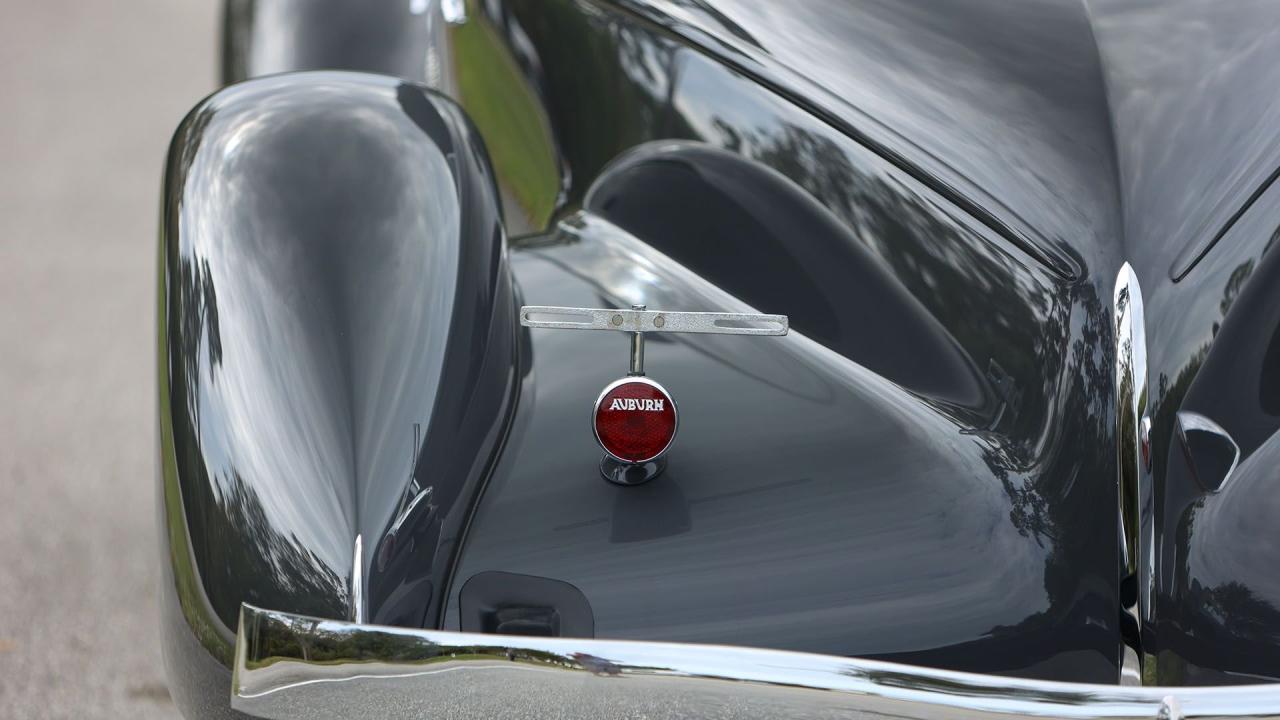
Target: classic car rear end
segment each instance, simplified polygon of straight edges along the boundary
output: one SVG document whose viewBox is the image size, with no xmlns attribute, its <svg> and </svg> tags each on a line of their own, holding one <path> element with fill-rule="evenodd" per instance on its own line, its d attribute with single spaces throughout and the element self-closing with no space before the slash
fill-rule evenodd
<svg viewBox="0 0 1280 720">
<path fill-rule="evenodd" d="M 1271 452 L 1280 413 L 1269 399 L 1280 372 L 1270 350 L 1280 322 L 1270 247 L 1280 216 L 1271 185 L 1280 147 L 1266 130 L 1279 111 L 1269 85 L 1280 51 L 1265 29 L 1274 9 L 1062 3 L 928 5 L 515 1 L 471 3 L 230 2 L 223 64 L 230 84 L 195 108 L 176 133 L 166 173 L 160 296 L 161 487 L 167 540 L 166 649 L 174 695 L 189 715 L 418 717 L 427 712 L 590 716 L 841 715 L 1255 716 L 1280 713 L 1277 687 L 1187 688 L 1280 678 Z M 604 481 L 617 450 L 597 447 L 588 418 L 603 388 L 631 370 L 643 341 L 643 371 L 680 410 L 671 446 L 629 486 Z M 1142 62 L 1158 28 L 1211 33 L 1203 58 L 1223 75 L 1209 88 Z M 778 313 L 790 323 L 785 336 L 677 332 L 656 322 L 663 312 Z M 616 311 L 618 332 L 563 332 L 532 320 L 528 308 L 632 309 Z"/>
</svg>

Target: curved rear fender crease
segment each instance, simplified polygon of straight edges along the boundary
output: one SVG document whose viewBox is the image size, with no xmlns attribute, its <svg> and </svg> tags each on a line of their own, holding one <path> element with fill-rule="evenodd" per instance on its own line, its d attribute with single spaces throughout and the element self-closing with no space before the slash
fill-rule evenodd
<svg viewBox="0 0 1280 720">
<path fill-rule="evenodd" d="M 183 121 L 171 145 L 164 188 L 159 287 L 159 407 L 161 508 L 167 563 L 163 594 L 166 661 L 179 707 L 224 710 L 239 603 L 258 602 L 294 612 L 414 627 L 436 624 L 459 535 L 509 423 L 517 387 L 515 303 L 491 169 L 466 117 L 449 101 L 402 80 L 350 73 L 309 73 L 246 82 L 211 95 Z"/>
</svg>

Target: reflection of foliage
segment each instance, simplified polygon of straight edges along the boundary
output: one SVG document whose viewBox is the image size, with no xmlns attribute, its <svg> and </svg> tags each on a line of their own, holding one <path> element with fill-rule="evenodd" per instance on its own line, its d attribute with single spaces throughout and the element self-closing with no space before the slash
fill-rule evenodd
<svg viewBox="0 0 1280 720">
<path fill-rule="evenodd" d="M 207 258 L 198 263 L 188 258 L 183 258 L 180 262 L 177 280 L 180 297 L 179 307 L 183 310 L 178 319 L 181 323 L 181 336 L 189 343 L 193 351 L 183 353 L 183 359 L 185 375 L 190 378 L 198 377 L 201 357 L 199 349 L 202 344 L 206 347 L 205 357 L 212 377 L 213 368 L 221 364 L 223 353 L 216 294 Z M 197 401 L 196 393 L 198 385 L 190 382 L 187 387 L 186 401 L 190 412 L 195 418 Z"/>
<path fill-rule="evenodd" d="M 1032 472 L 1027 458 L 1009 457 L 1010 445 L 984 447 L 984 459 L 994 476 L 1000 480 L 1011 502 L 1010 520 L 1019 533 L 1033 538 L 1043 547 L 1048 540 L 1050 551 L 1046 579 L 1067 569 L 1059 547 L 1060 533 L 1079 509 L 1065 494 L 1075 478 L 1090 473 L 1089 462 L 1098 463 L 1096 458 L 1073 451 L 1075 447 L 1106 448 L 1109 444 L 1106 426 L 1108 389 L 1111 385 L 1111 369 L 1107 362 L 1109 354 L 1102 349 L 1108 340 L 1109 326 L 1106 308 L 1089 286 L 1083 286 L 1074 307 L 1081 317 L 1078 335 L 1072 340 L 1065 377 L 1068 385 L 1064 388 L 1046 388 L 1047 392 L 1059 393 L 1065 402 L 1061 417 L 1046 420 L 1062 423 L 1068 435 L 1059 442 L 1056 464 L 1037 468 Z M 1046 323 L 1044 335 L 1054 337 L 1066 332 L 1062 318 L 1054 313 Z M 1037 342 L 1037 356 L 1056 364 L 1062 362 L 1048 354 L 1050 347 Z M 1025 472 L 1011 473 L 1009 468 L 1026 468 Z M 1110 467 L 1104 460 L 1101 467 Z"/>
<path fill-rule="evenodd" d="M 709 118 L 719 137 L 699 137 L 694 124 L 677 114 L 660 123 L 657 108 L 671 113 L 670 96 L 675 78 L 675 47 L 644 26 L 573 3 L 537 3 L 516 0 L 506 3 L 537 47 L 545 73 L 546 98 L 555 129 L 579 180 L 590 182 L 603 165 L 628 146 L 653 137 L 690 137 L 728 148 L 780 171 L 842 219 L 890 265 L 894 274 L 984 369 L 988 358 L 1000 357 L 1000 365 L 1023 391 L 1005 415 L 1001 431 L 1021 436 L 995 435 L 988 458 L 995 467 L 1016 468 L 1019 479 L 1035 460 L 1021 447 L 1034 439 L 1039 429 L 1027 417 L 1050 423 L 1048 399 L 1061 392 L 1060 380 L 1073 374 L 1064 361 L 1071 316 L 1065 296 L 1044 291 L 1052 281 L 1039 285 L 1017 260 L 970 237 L 961 237 L 947 213 L 919 193 L 874 168 L 861 166 L 829 137 L 792 125 L 739 125 L 734 118 Z M 1108 313 L 1094 297 L 1071 356 L 1077 384 L 1090 421 L 1105 427 L 1113 378 L 1105 346 L 1109 338 Z M 1016 525 L 1038 538 L 1053 536 L 1043 487 L 1010 478 L 1002 471 L 1015 506 Z M 616 101 L 587 119 L 581 111 L 583 98 L 597 97 L 605 90 Z M 687 11 L 706 14 L 709 8 L 697 0 L 678 0 Z M 1032 346 L 1023 352 L 1008 352 L 1010 337 L 1024 338 Z M 1063 460 L 1075 473 L 1084 461 Z M 581 186 L 571 190 L 571 202 L 580 197 Z"/>
<path fill-rule="evenodd" d="M 1139 368 L 1135 368 L 1133 328 L 1144 333 L 1143 320 L 1130 314 L 1135 288 L 1127 283 L 1119 287 L 1114 310 L 1119 344 L 1117 352 L 1118 375 L 1116 393 L 1117 400 L 1116 433 L 1119 446 L 1119 464 L 1117 469 L 1120 488 L 1120 521 L 1122 532 L 1121 549 L 1125 557 L 1123 576 L 1128 578 L 1136 567 L 1134 554 L 1138 548 L 1136 541 L 1140 532 L 1140 516 L 1139 499 L 1135 490 L 1139 484 L 1139 458 L 1142 451 L 1139 447 L 1139 412 L 1145 412 L 1146 387 L 1137 388 Z"/>
<path fill-rule="evenodd" d="M 427 664 L 456 661 L 479 660 L 500 661 L 587 670 L 598 664 L 618 665 L 606 659 L 580 654 L 567 655 L 534 648 L 515 648 L 487 645 L 440 645 L 422 636 L 388 632 L 367 627 L 358 629 L 311 617 L 271 615 L 254 615 L 250 619 L 246 665 L 251 670 L 286 661 L 299 661 L 319 665 L 372 662 L 408 664 Z"/>
<path fill-rule="evenodd" d="M 1057 385 L 1064 366 L 1064 343 L 1069 331 L 1065 300 L 1034 284 L 1029 273 L 1008 255 L 991 249 L 983 239 L 960 235 L 957 225 L 919 193 L 881 173 L 856 165 L 850 155 L 828 138 L 788 125 L 773 134 L 747 131 L 719 118 L 712 124 L 723 136 L 717 139 L 791 178 L 837 215 L 892 268 L 893 274 L 973 358 L 996 358 L 1019 387 L 1039 388 L 1041 392 L 1023 393 L 1020 407 L 1010 408 L 1000 429 L 1007 433 L 987 436 L 982 443 L 988 466 L 1001 481 L 1012 502 L 1011 519 L 1020 532 L 1041 542 L 1057 538 L 1056 524 L 1046 484 L 1059 485 L 1062 478 L 1047 472 L 1027 473 L 1033 462 L 1019 440 L 1030 440 L 1038 431 L 1037 426 L 1014 423 L 1018 416 L 1056 423 L 1060 418 L 1045 417 L 1046 398 L 1061 392 Z M 1101 426 L 1107 412 L 1106 390 L 1111 384 L 1107 353 L 1101 350 L 1109 336 L 1106 310 L 1092 291 L 1082 293 L 1083 321 L 1071 348 L 1067 376 L 1073 383 L 1070 396 L 1078 400 L 1092 426 Z M 1009 337 L 1027 338 L 1029 347 L 1010 346 Z M 1010 437 L 1007 432 L 1027 432 L 1024 438 Z"/>
<path fill-rule="evenodd" d="M 175 247 L 180 198 L 166 193 L 159 252 L 162 282 L 158 283 L 158 384 L 161 488 L 170 566 L 180 611 L 197 639 L 214 657 L 227 664 L 232 650 L 226 634 L 229 622 L 208 615 L 207 605 L 194 564 L 180 480 L 180 467 L 190 465 L 179 461 L 178 443 L 186 444 L 197 432 L 190 418 L 198 400 L 194 384 L 185 380 L 199 373 L 199 349 L 203 338 L 208 337 L 207 356 L 210 367 L 222 363 L 222 347 L 216 299 L 208 263 L 196 263 L 184 258 L 175 266 L 168 254 L 177 255 Z M 183 176 L 191 168 L 206 128 L 216 113 L 207 105 L 201 105 L 186 118 L 171 147 L 166 176 L 171 179 Z M 175 365 L 174 343 L 189 349 Z M 175 396 L 183 399 L 176 405 Z"/>
<path fill-rule="evenodd" d="M 1035 477 L 1012 477 L 1008 468 L 1017 466 L 1016 460 L 1008 457 L 1006 446 L 993 444 L 984 448 L 984 460 L 992 473 L 1000 482 L 1010 501 L 1009 520 L 1021 536 L 1033 538 L 1039 546 L 1044 547 L 1046 539 L 1052 545 L 1058 541 L 1057 523 L 1052 506 L 1041 489 L 1042 479 Z"/>
<path fill-rule="evenodd" d="M 1176 419 L 1176 413 L 1209 354 L 1212 340 L 1204 342 L 1195 352 L 1191 352 L 1172 380 L 1166 373 L 1161 373 L 1157 380 L 1152 414 L 1154 438 L 1172 438 Z M 1212 324 L 1210 337 L 1216 336 L 1221 323 L 1252 274 L 1255 267 L 1255 260 L 1249 259 L 1233 269 L 1224 285 L 1222 298 L 1219 303 L 1220 319 Z M 1164 477 L 1164 452 L 1155 452 L 1153 447 L 1154 471 L 1155 477 Z"/>
<path fill-rule="evenodd" d="M 179 485 L 173 429 L 173 418 L 167 356 L 169 345 L 165 309 L 165 285 L 160 283 L 158 297 L 158 369 L 159 421 L 162 496 L 165 519 L 166 540 L 179 606 L 186 621 L 201 644 L 216 658 L 225 664 L 230 664 L 231 648 L 215 625 L 216 620 L 206 615 L 199 581 L 192 563 L 191 552 Z M 164 257 L 164 242 L 160 246 L 162 265 Z"/>
<path fill-rule="evenodd" d="M 401 635 L 376 631 L 356 632 L 336 628 L 319 619 L 301 616 L 291 616 L 284 620 L 270 620 L 273 626 L 284 626 L 283 631 L 260 632 L 255 638 L 257 642 L 253 650 L 254 660 L 248 667 L 253 668 L 272 664 L 280 659 L 294 659 L 317 663 L 376 661 L 387 662 L 408 662 L 445 659 L 435 655 L 439 648 L 434 644 Z"/>
<path fill-rule="evenodd" d="M 1275 637 L 1280 626 L 1280 610 L 1255 595 L 1251 589 L 1241 583 L 1233 581 L 1211 588 L 1206 588 L 1194 580 L 1189 588 L 1188 607 L 1201 608 L 1221 627 L 1230 628 L 1233 634 L 1240 637 L 1258 640 Z"/>
<path fill-rule="evenodd" d="M 1066 285 L 988 239 L 964 231 L 936 201 L 869 161 L 866 165 L 829 138 L 789 124 L 771 132 L 736 125 L 729 119 L 716 117 L 710 125 L 719 136 L 710 139 L 765 164 L 790 178 L 836 215 L 892 269 L 892 274 L 982 368 L 995 358 L 1021 391 L 1000 398 L 1011 405 L 990 429 L 973 436 L 991 473 L 1001 484 L 1010 502 L 1009 520 L 1019 533 L 1047 549 L 1044 580 L 1049 610 L 1009 627 L 992 628 L 991 638 L 1030 636 L 1083 621 L 1063 615 L 1079 611 L 1080 556 L 1102 558 L 1103 567 L 1115 544 L 1107 533 L 1067 532 L 1082 517 L 1096 518 L 1100 526 L 1109 527 L 1113 516 L 1097 513 L 1115 502 L 1114 485 L 1079 482 L 1083 478 L 1115 476 L 1115 453 L 1080 452 L 1079 448 L 1112 448 L 1115 377 L 1111 307 L 1092 283 Z"/>
<path fill-rule="evenodd" d="M 185 504 L 185 521 L 191 537 L 200 539 L 190 551 L 201 572 L 205 596 L 226 627 L 233 627 L 242 600 L 314 614 L 340 617 L 346 615 L 347 595 L 346 584 L 313 554 L 303 549 L 295 538 L 282 536 L 269 522 L 254 487 L 233 470 L 221 480 L 212 477 L 203 456 L 201 429 L 200 384 L 213 382 L 224 357 L 216 289 L 208 260 L 184 254 L 170 247 L 167 321 L 162 330 L 168 337 L 162 339 L 163 365 L 168 367 L 170 383 L 162 387 L 161 428 L 165 436 L 166 509 L 169 513 L 170 539 L 175 555 L 188 553 L 186 539 L 169 504 Z M 185 558 L 173 561 L 184 611 L 193 627 L 213 619 L 195 620 L 202 606 L 195 598 L 194 569 Z M 171 398 L 183 398 L 182 404 L 173 403 Z M 180 494 L 169 485 L 180 485 Z"/>
<path fill-rule="evenodd" d="M 784 125 L 776 132 L 753 132 L 718 118 L 712 123 L 723 136 L 716 139 L 788 177 L 834 213 L 891 268 L 893 275 L 953 337 L 979 368 L 988 368 L 988 360 L 998 358 L 1000 367 L 1022 388 L 1052 377 L 1060 364 L 1064 309 L 1053 295 L 1009 255 L 992 248 L 987 241 L 964 233 L 944 211 L 916 190 L 872 166 L 863 166 L 830 138 L 793 125 Z M 1043 408 L 1032 392 L 1009 414 L 1036 413 Z M 1008 344 L 1008 337 L 1025 338 L 1034 345 L 1022 353 Z M 988 398 L 987 412 L 993 413 L 1000 399 Z"/>
<path fill-rule="evenodd" d="M 1185 464 L 1169 460 L 1180 455 L 1170 447 L 1154 453 L 1155 476 L 1163 481 L 1159 488 L 1162 525 L 1160 540 L 1167 563 L 1161 589 L 1157 680 L 1162 684 L 1183 684 L 1196 666 L 1222 672 L 1256 673 L 1261 669 L 1274 676 L 1277 630 L 1280 626 L 1280 610 L 1240 581 L 1232 580 L 1211 587 L 1203 585 L 1191 567 L 1192 547 L 1213 545 L 1215 540 L 1194 538 L 1206 504 L 1222 496 L 1207 495 L 1188 476 Z M 1224 385 L 1247 380 L 1220 376 L 1221 369 L 1236 367 L 1228 354 L 1225 364 L 1207 368 L 1211 351 L 1227 314 L 1231 312 L 1257 268 L 1257 257 L 1250 257 L 1214 278 L 1223 283 L 1217 318 L 1208 325 L 1191 329 L 1203 340 L 1196 346 L 1189 341 L 1173 378 L 1162 372 L 1156 384 L 1153 436 L 1176 444 L 1177 413 L 1185 404 L 1195 410 L 1223 396 Z M 1250 450 L 1248 430 L 1232 433 L 1246 455 Z M 1271 235 L 1261 253 L 1267 253 L 1280 230 Z M 1233 522 L 1233 518 L 1219 512 L 1216 522 Z M 1210 372 L 1203 387 L 1196 385 L 1203 371 Z M 1194 302 L 1212 303 L 1212 299 L 1204 296 Z M 1217 349 L 1217 353 L 1231 352 L 1230 346 Z M 1212 281 L 1200 280 L 1202 287 Z"/>
<path fill-rule="evenodd" d="M 520 70 L 489 20 L 481 14 L 472 22 L 450 28 L 461 102 L 481 133 L 502 185 L 513 194 L 535 227 L 544 227 L 554 209 L 559 188 L 559 172 L 548 121 L 542 111 L 542 104 L 522 75 Z"/>
<path fill-rule="evenodd" d="M 255 488 L 236 473 L 225 482 L 217 483 L 224 490 L 216 500 L 217 513 L 211 513 L 205 542 L 207 559 L 202 565 L 216 577 L 206 588 L 214 608 L 238 608 L 240 601 L 278 607 L 284 602 L 291 609 L 299 613 L 340 617 L 346 613 L 347 584 L 312 552 L 303 548 L 294 538 L 283 536 L 267 518 Z"/>
<path fill-rule="evenodd" d="M 604 166 L 628 147 L 653 138 L 665 120 L 674 69 L 675 46 L 672 42 L 643 29 L 634 22 L 584 4 L 538 0 L 510 0 L 503 5 L 537 48 L 545 73 L 539 80 L 551 126 L 573 181 L 567 188 L 566 206 L 571 209 L 580 203 L 587 186 Z M 610 102 L 597 102 L 605 96 Z"/>
<path fill-rule="evenodd" d="M 1221 316 L 1225 318 L 1230 308 L 1254 269 L 1255 262 L 1251 257 L 1232 271 L 1224 288 L 1224 295 L 1220 303 Z"/>
<path fill-rule="evenodd" d="M 974 361 L 975 368 L 990 373 L 988 360 L 996 359 L 1018 391 L 992 401 L 990 428 L 965 415 L 961 419 L 989 431 L 973 437 L 1010 500 L 1010 524 L 1049 552 L 1044 579 L 1052 613 L 1082 612 L 1080 558 L 1090 559 L 1089 573 L 1110 566 L 1115 537 L 1070 526 L 1085 517 L 1105 528 L 1114 522 L 1115 485 L 1098 480 L 1115 477 L 1114 426 L 1115 373 L 1110 288 L 1084 282 L 1069 285 L 979 229 L 971 232 L 955 211 L 869 154 L 861 154 L 827 134 L 777 120 L 763 112 L 716 115 L 733 100 L 720 98 L 702 123 L 679 115 L 668 100 L 674 79 L 673 52 L 638 23 L 619 23 L 593 5 L 530 2 L 513 1 L 548 70 L 548 100 L 553 124 L 575 169 L 575 183 L 590 182 L 605 163 L 631 144 L 657 136 L 701 140 L 731 150 L 779 171 L 827 208 L 890 268 L 892 274 Z M 993 634 L 1023 633 L 1070 623 L 1085 626 L 1083 617 L 1029 617 L 1022 627 L 993 629 Z M 604 93 L 619 101 L 584 119 L 584 100 Z M 656 103 L 663 103 L 673 115 L 662 125 L 650 114 Z M 675 0 L 696 13 L 704 9 L 697 0 Z M 953 417 L 962 411 L 922 398 Z"/>
<path fill-rule="evenodd" d="M 1104 534 L 1066 532 L 1080 517 L 1092 517 L 1109 528 L 1111 516 L 1098 517 L 1098 502 L 1114 503 L 1114 485 L 1080 483 L 1077 479 L 1114 475 L 1114 453 L 1080 453 L 1079 448 L 1111 448 L 1114 378 L 1111 308 L 1092 284 L 1080 283 L 1068 289 L 1046 273 L 1028 272 L 1029 265 L 980 237 L 965 234 L 935 202 L 889 174 L 856 164 L 851 155 L 832 141 L 796 127 L 785 126 L 780 134 L 760 135 L 739 129 L 722 139 L 794 180 L 846 222 L 892 268 L 893 274 L 970 355 L 982 362 L 995 358 L 1023 391 L 992 431 L 975 436 L 991 474 L 1000 482 L 1010 502 L 1009 520 L 1017 531 L 1048 550 L 1043 578 L 1049 609 L 1010 627 L 992 628 L 991 638 L 1051 635 L 1055 628 L 1081 621 L 1063 615 L 1077 611 L 1081 553 L 1105 559 L 1114 542 Z M 1054 440 L 1034 454 L 1031 450 L 1044 434 Z"/>
<path fill-rule="evenodd" d="M 1193 579 L 1169 609 L 1177 617 L 1165 617 L 1166 631 L 1162 633 L 1156 678 L 1161 685 L 1186 684 L 1188 668 L 1200 667 L 1223 673 L 1248 673 L 1255 677 L 1276 676 L 1276 645 L 1280 624 L 1280 611 L 1241 582 L 1229 581 L 1210 588 Z"/>
</svg>

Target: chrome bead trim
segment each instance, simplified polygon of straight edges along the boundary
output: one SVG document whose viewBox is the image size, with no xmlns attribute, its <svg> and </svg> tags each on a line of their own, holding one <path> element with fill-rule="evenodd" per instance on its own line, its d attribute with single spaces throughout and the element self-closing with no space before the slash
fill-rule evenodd
<svg viewBox="0 0 1280 720">
<path fill-rule="evenodd" d="M 1198 688 L 1161 688 L 1062 683 L 954 672 L 882 662 L 753 648 L 582 639 L 500 636 L 371 626 L 310 618 L 244 605 L 240 614 L 230 698 L 234 709 L 262 719 L 335 718 L 394 720 L 424 718 L 554 717 L 581 720 L 646 717 L 655 720 L 698 718 L 855 718 L 890 717 L 902 720 L 1010 720 L 1014 718 L 1115 719 L 1280 718 L 1280 685 Z"/>
<path fill-rule="evenodd" d="M 1143 626 L 1149 622 L 1154 576 L 1154 505 L 1149 462 L 1150 448 L 1148 405 L 1148 373 L 1143 298 L 1136 274 L 1126 261 L 1118 272 L 1114 294 L 1117 424 L 1117 498 L 1121 575 L 1119 582 L 1121 601 L 1121 668 L 1119 682 L 1123 685 L 1135 685 L 1150 681 L 1142 672 L 1150 659 L 1144 655 L 1141 640 Z"/>
</svg>

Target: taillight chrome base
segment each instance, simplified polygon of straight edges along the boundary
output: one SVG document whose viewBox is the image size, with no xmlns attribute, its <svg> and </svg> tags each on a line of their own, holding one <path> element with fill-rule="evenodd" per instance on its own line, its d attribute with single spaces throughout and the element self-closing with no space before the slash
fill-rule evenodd
<svg viewBox="0 0 1280 720">
<path fill-rule="evenodd" d="M 599 466 L 600 472 L 604 479 L 614 484 L 625 486 L 631 486 L 643 484 L 655 478 L 663 472 L 668 464 L 665 455 L 643 463 L 636 463 L 622 462 L 606 454 L 601 458 Z"/>
</svg>

